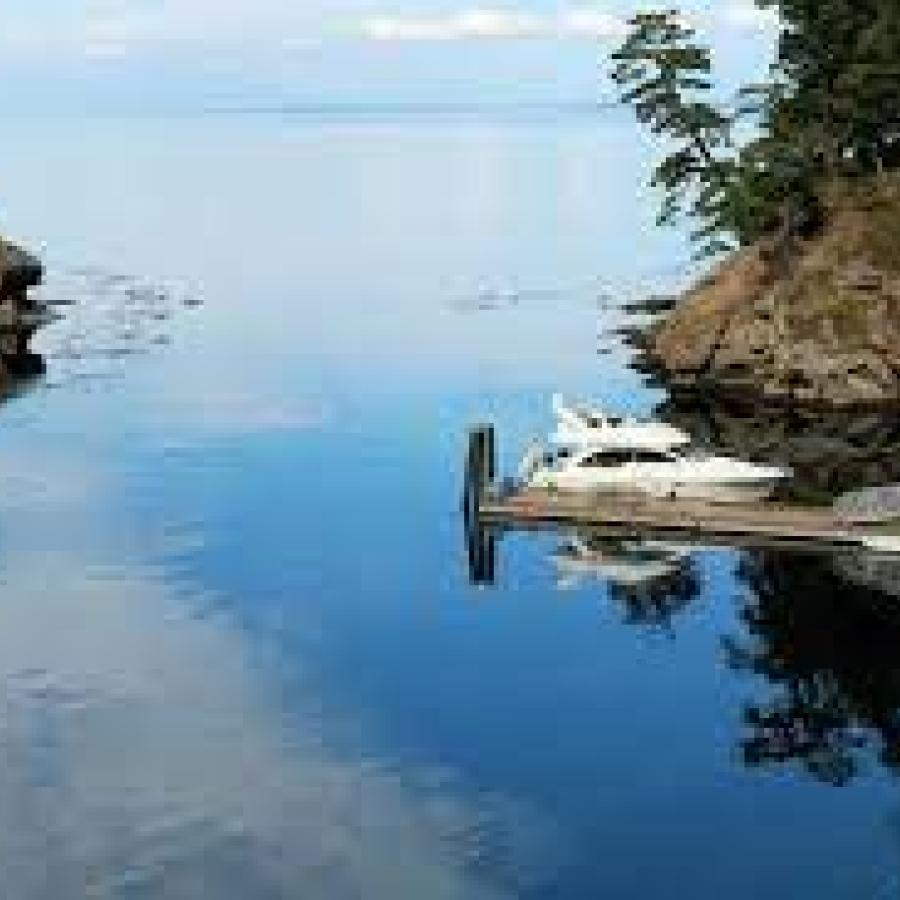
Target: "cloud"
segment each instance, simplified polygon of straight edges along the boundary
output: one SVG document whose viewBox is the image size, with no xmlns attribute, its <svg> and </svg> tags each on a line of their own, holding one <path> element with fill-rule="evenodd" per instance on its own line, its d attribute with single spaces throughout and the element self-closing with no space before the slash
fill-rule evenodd
<svg viewBox="0 0 900 900">
<path fill-rule="evenodd" d="M 445 42 L 471 40 L 574 39 L 594 40 L 620 38 L 627 34 L 629 14 L 618 15 L 588 6 L 574 6 L 549 14 L 544 14 L 476 7 L 440 15 L 418 14 L 376 14 L 363 19 L 358 27 L 361 34 L 368 39 L 385 42 Z M 685 18 L 699 27 L 714 27 L 718 25 L 741 32 L 768 33 L 778 28 L 778 16 L 772 9 L 759 9 L 752 0 L 731 0 L 709 13 L 692 12 Z"/>
<path fill-rule="evenodd" d="M 425 42 L 471 40 L 497 40 L 543 38 L 570 39 L 597 39 L 621 36 L 627 28 L 623 19 L 595 9 L 576 7 L 551 15 L 546 15 L 481 8 L 474 8 L 442 16 L 374 15 L 363 20 L 360 27 L 362 35 L 372 40 L 387 42 Z"/>
<path fill-rule="evenodd" d="M 73 886 L 54 895 L 76 897 L 76 885 L 90 885 L 93 896 L 196 896 L 201 883 L 210 897 L 284 896 L 326 900 L 335 897 L 430 897 L 493 900 L 502 895 L 471 860 L 498 851 L 514 873 L 528 873 L 530 854 L 552 859 L 555 826 L 530 804 L 500 793 L 483 802 L 455 770 L 373 756 L 364 737 L 377 727 L 369 712 L 338 707 L 317 691 L 317 673 L 276 656 L 280 638 L 257 627 L 248 636 L 228 600 L 198 585 L 173 587 L 136 566 L 116 566 L 116 574 L 92 577 L 93 551 L 42 553 L 40 564 L 21 552 L 3 558 L 8 597 L 0 598 L 4 626 L 0 635 L 0 793 L 0 859 L 16 861 L 3 872 L 3 897 L 38 897 L 47 883 Z M 317 618 L 304 612 L 290 623 L 308 637 L 319 628 Z M 346 737 L 338 750 L 328 740 L 329 727 Z M 290 671 L 288 694 L 278 689 L 285 672 Z"/>
<path fill-rule="evenodd" d="M 378 10 L 378 0 L 343 0 L 338 9 L 322 0 L 231 0 L 227 4 L 217 0 L 57 0 L 60 6 L 52 18 L 36 11 L 32 0 L 6 0 L 0 31 L 0 54 L 6 59 L 116 59 L 138 55 L 165 57 L 178 53 L 208 55 L 223 53 L 234 59 L 291 55 L 329 41 L 340 44 L 342 38 L 362 37 L 375 42 L 429 42 L 539 40 L 551 41 L 620 39 L 627 31 L 626 5 L 613 12 L 587 0 L 562 3 L 552 11 L 540 12 L 512 3 L 502 6 L 460 4 L 434 13 L 420 0 L 400 8 Z M 735 30 L 766 33 L 778 22 L 775 13 L 757 8 L 752 0 L 725 0 L 703 18 Z"/>
</svg>

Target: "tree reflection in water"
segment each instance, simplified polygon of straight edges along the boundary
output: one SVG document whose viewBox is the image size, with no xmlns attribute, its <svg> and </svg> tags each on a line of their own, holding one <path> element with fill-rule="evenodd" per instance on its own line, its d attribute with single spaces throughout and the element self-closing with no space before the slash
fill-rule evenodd
<svg viewBox="0 0 900 900">
<path fill-rule="evenodd" d="M 820 781 L 840 786 L 850 781 L 873 758 L 900 775 L 900 558 L 861 551 L 805 553 L 755 549 L 743 551 L 735 573 L 741 590 L 740 633 L 723 638 L 727 664 L 733 671 L 749 673 L 758 678 L 758 696 L 745 707 L 739 748 L 744 765 L 754 768 L 797 764 Z M 581 530 L 564 536 L 552 556 L 558 589 L 567 590 L 597 582 L 622 611 L 627 624 L 673 633 L 677 618 L 700 596 L 704 583 L 694 547 Z M 495 585 L 500 534 L 471 521 L 466 532 L 471 582 L 476 585 Z"/>
<path fill-rule="evenodd" d="M 745 709 L 741 755 L 748 766 L 799 764 L 820 780 L 837 785 L 846 784 L 874 754 L 891 770 L 900 767 L 900 560 L 860 552 L 812 555 L 756 550 L 743 554 L 737 578 L 749 589 L 741 614 L 746 633 L 726 640 L 727 659 L 732 668 L 751 672 L 766 680 L 768 696 Z M 835 412 L 730 407 L 695 394 L 675 393 L 656 410 L 660 418 L 692 433 L 697 444 L 738 456 L 791 466 L 795 476 L 781 498 L 827 503 L 840 494 L 868 486 L 900 483 L 900 416 L 867 411 Z"/>
<path fill-rule="evenodd" d="M 747 634 L 726 640 L 727 659 L 732 669 L 748 671 L 766 679 L 769 697 L 750 704 L 744 711 L 745 733 L 741 742 L 742 758 L 749 767 L 797 763 L 819 780 L 843 786 L 857 774 L 865 758 L 875 751 L 884 765 L 900 772 L 900 602 L 891 590 L 896 585 L 900 597 L 900 563 L 894 563 L 892 580 L 884 565 L 878 568 L 880 580 L 854 578 L 856 573 L 871 571 L 851 555 L 798 555 L 755 550 L 745 555 L 738 569 L 738 577 L 750 590 L 741 613 Z"/>
</svg>

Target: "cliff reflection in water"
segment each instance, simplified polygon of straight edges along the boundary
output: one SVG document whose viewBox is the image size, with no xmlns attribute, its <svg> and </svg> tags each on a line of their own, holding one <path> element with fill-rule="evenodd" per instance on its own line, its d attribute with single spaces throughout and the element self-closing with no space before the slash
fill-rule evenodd
<svg viewBox="0 0 900 900">
<path fill-rule="evenodd" d="M 24 394 L 39 384 L 46 371 L 46 362 L 43 355 L 29 351 L 14 359 L 7 358 L 0 369 L 0 405 L 16 397 Z"/>
<path fill-rule="evenodd" d="M 817 778 L 836 785 L 845 784 L 857 773 L 872 750 L 888 769 L 900 771 L 900 579 L 900 561 L 850 555 L 796 557 L 791 554 L 757 551 L 745 554 L 738 568 L 739 578 L 750 590 L 740 615 L 746 631 L 725 641 L 730 666 L 765 678 L 765 694 L 750 702 L 744 712 L 743 760 L 752 767 L 797 763 Z"/>
<path fill-rule="evenodd" d="M 823 782 L 841 787 L 874 762 L 900 774 L 900 575 L 900 558 L 865 551 L 815 552 L 752 549 L 739 551 L 735 572 L 740 628 L 722 637 L 727 667 L 737 676 L 751 674 L 750 696 L 740 714 L 741 730 L 738 747 L 740 761 L 750 769 L 797 768 Z M 678 619 L 704 592 L 704 571 L 698 547 L 581 530 L 562 535 L 547 559 L 559 591 L 596 588 L 620 611 L 623 623 L 677 633 Z M 474 584 L 494 584 L 500 578 L 502 539 L 488 530 L 470 532 L 470 577 Z"/>
</svg>

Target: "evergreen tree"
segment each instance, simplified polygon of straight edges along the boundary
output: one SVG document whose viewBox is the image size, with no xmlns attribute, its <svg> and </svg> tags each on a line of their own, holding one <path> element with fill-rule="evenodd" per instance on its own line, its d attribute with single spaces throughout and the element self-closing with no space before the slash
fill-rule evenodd
<svg viewBox="0 0 900 900">
<path fill-rule="evenodd" d="M 632 31 L 623 45 L 613 56 L 615 64 L 613 78 L 621 89 L 623 102 L 633 105 L 639 120 L 650 126 L 653 132 L 671 139 L 675 147 L 654 172 L 653 184 L 664 189 L 664 202 L 659 218 L 661 225 L 670 223 L 685 210 L 705 223 L 696 235 L 706 240 L 705 250 L 712 252 L 723 248 L 719 237 L 733 215 L 731 195 L 735 172 L 731 133 L 732 120 L 711 101 L 711 59 L 709 50 L 695 43 L 695 31 L 682 23 L 675 12 L 639 14 L 632 22 Z"/>
<path fill-rule="evenodd" d="M 710 54 L 675 11 L 644 13 L 632 19 L 630 35 L 614 56 L 613 77 L 640 120 L 671 142 L 673 148 L 654 172 L 654 183 L 665 191 L 660 222 L 668 223 L 684 212 L 700 221 L 695 233 L 705 253 L 755 241 L 763 235 L 775 236 L 788 264 L 795 238 L 820 226 L 825 215 L 822 196 L 835 180 L 872 175 L 900 165 L 900 2 L 896 0 L 757 0 L 759 7 L 776 9 L 781 23 L 776 56 L 767 83 L 740 92 L 738 109 L 727 111 L 713 101 Z M 738 148 L 733 139 L 735 121 L 739 116 L 751 116 L 756 136 Z"/>
</svg>

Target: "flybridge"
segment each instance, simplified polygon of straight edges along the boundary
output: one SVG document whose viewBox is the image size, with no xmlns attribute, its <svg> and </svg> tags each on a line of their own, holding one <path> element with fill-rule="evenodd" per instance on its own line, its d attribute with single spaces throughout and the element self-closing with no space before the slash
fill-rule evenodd
<svg viewBox="0 0 900 900">
<path fill-rule="evenodd" d="M 562 395 L 556 393 L 552 400 L 553 410 L 557 418 L 557 429 L 550 438 L 555 445 L 568 447 L 601 446 L 606 449 L 641 449 L 668 450 L 689 444 L 692 440 L 690 435 L 664 422 L 643 421 L 612 415 L 598 409 L 566 402 Z"/>
</svg>

